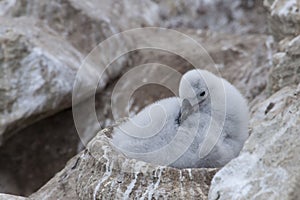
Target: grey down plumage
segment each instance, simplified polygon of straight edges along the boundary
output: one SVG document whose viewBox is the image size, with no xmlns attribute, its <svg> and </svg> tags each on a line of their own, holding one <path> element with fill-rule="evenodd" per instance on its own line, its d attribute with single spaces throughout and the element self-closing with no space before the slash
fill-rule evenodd
<svg viewBox="0 0 300 200">
<path fill-rule="evenodd" d="M 219 167 L 224 165 L 238 155 L 244 143 L 248 136 L 248 108 L 246 100 L 236 88 L 224 79 L 204 70 L 196 69 L 187 72 L 182 76 L 179 87 L 179 97 L 173 97 L 160 100 L 146 107 L 133 117 L 114 129 L 111 142 L 114 147 L 129 157 L 161 165 L 166 165 L 178 168 Z"/>
</svg>

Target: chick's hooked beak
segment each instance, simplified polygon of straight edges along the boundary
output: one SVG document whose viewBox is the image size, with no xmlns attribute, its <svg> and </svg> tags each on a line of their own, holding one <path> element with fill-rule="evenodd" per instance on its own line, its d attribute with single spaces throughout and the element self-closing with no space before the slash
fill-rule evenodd
<svg viewBox="0 0 300 200">
<path fill-rule="evenodd" d="M 184 100 L 183 98 L 181 109 L 181 122 L 182 122 L 186 119 L 195 111 L 198 111 L 196 110 L 200 108 L 199 107 L 202 102 L 203 101 L 198 101 L 200 102 L 196 103 L 192 106 L 190 101 L 189 100 L 185 98 Z"/>
<path fill-rule="evenodd" d="M 184 98 L 182 102 L 181 111 L 182 115 L 187 117 L 188 116 L 195 111 L 196 111 L 200 108 L 198 107 L 202 105 L 201 104 L 203 101 L 204 100 L 196 102 L 193 106 L 189 100 L 185 98 L 185 100 Z"/>
<path fill-rule="evenodd" d="M 182 108 L 185 110 L 189 110 L 191 113 L 191 111 L 195 111 L 196 109 L 200 109 L 198 108 L 202 106 L 201 105 L 204 100 L 198 100 L 193 104 L 187 99 L 183 99 L 182 104 Z"/>
</svg>

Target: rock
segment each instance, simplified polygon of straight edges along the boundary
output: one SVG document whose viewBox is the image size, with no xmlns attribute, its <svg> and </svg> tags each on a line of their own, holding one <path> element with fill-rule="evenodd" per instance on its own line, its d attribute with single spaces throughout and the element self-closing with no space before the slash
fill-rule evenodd
<svg viewBox="0 0 300 200">
<path fill-rule="evenodd" d="M 294 38 L 288 43 L 287 42 L 286 51 L 287 53 L 292 56 L 296 56 L 300 55 L 300 36 L 298 36 Z"/>
<path fill-rule="evenodd" d="M 100 132 L 89 144 L 88 149 L 71 159 L 63 170 L 59 173 L 37 192 L 30 196 L 31 199 L 37 199 L 44 198 L 49 200 L 62 198 L 67 199 L 114 199 L 127 198 L 132 199 L 136 198 L 141 199 L 153 199 L 163 198 L 172 199 L 176 198 L 189 199 L 206 199 L 210 181 L 218 169 L 178 169 L 153 165 L 140 161 L 128 159 L 114 150 L 111 146 L 107 137 L 114 128 L 107 128 Z"/>
<path fill-rule="evenodd" d="M 4 194 L 0 193 L 0 200 L 28 200 L 28 198 L 24 197 L 11 195 L 7 194 Z"/>
<path fill-rule="evenodd" d="M 270 73 L 269 78 L 267 89 L 267 93 L 270 95 L 284 87 L 289 85 L 294 84 L 300 83 L 300 45 L 299 47 L 300 41 L 300 37 L 298 36 L 292 39 L 288 38 L 282 40 L 279 44 L 279 51 L 273 57 L 273 63 L 274 65 Z"/>
<path fill-rule="evenodd" d="M 208 1 L 199 0 L 195 1 L 191 0 L 144 0 L 146 1 L 131 0 L 127 2 L 114 0 L 108 2 L 104 0 L 89 0 L 85 1 L 69 0 L 57 1 L 59 0 L 53 0 L 46 2 L 35 0 L 16 1 L 2 0 L 1 10 L 0 15 L 15 16 L 29 15 L 43 19 L 50 27 L 59 32 L 64 33 L 65 36 L 73 41 L 74 46 L 84 50 L 91 50 L 91 46 L 96 45 L 105 34 L 107 37 L 113 33 L 132 28 L 151 26 L 156 26 L 174 28 L 179 27 L 201 29 L 207 29 L 220 32 L 245 34 L 243 33 L 264 33 L 266 20 L 265 13 L 261 5 L 261 1 L 244 0 Z M 86 37 L 81 36 L 83 31 Z"/>
<path fill-rule="evenodd" d="M 300 173 L 300 157 L 298 153 L 300 150 L 300 140 L 299 136 L 300 126 L 300 84 L 298 88 L 294 85 L 283 88 L 263 102 L 260 103 L 253 107 L 251 121 L 250 125 L 252 132 L 243 149 L 239 156 L 219 171 L 214 177 L 209 194 L 209 199 L 248 199 L 252 198 L 259 199 L 300 199 L 299 187 Z"/>
<path fill-rule="evenodd" d="M 284 87 L 294 83 L 295 84 L 300 83 L 300 39 L 299 35 L 300 31 L 300 6 L 298 1 L 294 0 L 285 1 L 281 0 L 276 1 L 265 1 L 264 4 L 269 8 L 270 12 L 270 16 L 269 20 L 271 32 L 272 34 L 279 42 L 278 52 L 273 56 L 273 64 L 274 66 L 269 76 L 269 82 L 267 88 L 267 93 L 270 95 Z"/>
<path fill-rule="evenodd" d="M 80 66 L 83 59 L 83 55 L 67 42 L 54 33 L 38 25 L 40 23 L 31 18 L 23 17 L 16 19 L 1 18 L 0 39 L 0 59 L 1 63 L 0 84 L 0 145 L 14 133 L 37 121 L 60 111 L 71 106 L 71 94 L 76 73 Z M 106 71 L 98 85 L 102 90 L 109 80 L 108 71 Z M 124 62 L 116 63 L 111 68 L 110 72 L 117 74 Z M 87 66 L 96 67 L 94 63 L 87 63 Z M 88 74 L 82 81 L 89 81 Z M 98 59 L 100 66 L 102 61 Z"/>
<path fill-rule="evenodd" d="M 2 87 L 2 91 L 0 102 L 0 112 L 6 114 L 2 117 L 0 134 L 4 132 L 16 131 L 39 119 L 50 115 L 58 111 L 71 106 L 71 93 L 75 76 L 83 58 L 82 54 L 52 31 L 43 27 L 39 22 L 32 19 L 33 18 L 24 18 L 10 19 L 5 18 L 1 19 L 3 26 L 1 32 L 1 52 L 0 59 L 5 62 L 1 67 L 3 71 L 1 74 Z M 92 17 L 96 17 L 94 13 L 87 12 L 90 4 L 80 3 L 77 5 L 78 1 L 66 1 L 61 7 L 54 3 L 49 4 L 49 8 L 39 1 L 34 4 L 30 3 L 26 4 L 28 11 L 20 10 L 24 5 L 20 2 L 14 2 L 17 4 L 11 7 L 11 15 L 27 15 L 31 14 L 39 16 L 47 14 L 43 9 L 50 12 L 56 7 L 63 8 L 66 6 L 72 6 L 73 10 L 80 8 L 82 13 L 87 13 Z M 82 26 L 66 21 L 56 23 L 56 17 L 51 14 L 51 16 L 46 16 L 46 20 L 49 25 L 57 31 L 63 32 L 69 36 L 71 32 L 76 35 L 72 29 Z M 122 59 L 118 59 L 102 78 L 102 85 L 99 86 L 103 88 L 108 81 L 108 76 L 113 79 L 124 66 L 126 62 L 126 56 Z M 87 45 L 92 48 L 91 44 L 85 41 L 93 37 L 83 34 L 81 30 L 80 34 L 82 38 L 74 37 L 67 38 L 72 42 L 72 44 L 83 52 L 86 50 L 78 48 Z M 100 36 L 95 36 L 94 45 L 114 33 L 114 32 Z M 139 18 L 139 23 L 134 23 L 138 21 L 127 19 L 132 23 L 126 27 L 129 28 L 136 26 L 145 21 Z M 99 58 L 95 58 L 98 65 L 102 63 L 102 59 L 107 59 L 105 56 L 110 54 L 108 47 L 108 51 Z M 77 17 L 69 8 L 65 11 L 69 18 L 65 16 L 59 16 L 63 19 L 69 19 L 73 13 Z M 111 52 L 115 52 L 119 45 L 124 45 L 120 38 L 119 43 L 114 43 Z M 117 2 L 106 6 L 113 6 L 121 10 Z M 97 22 L 103 24 L 104 12 L 102 18 L 97 18 Z M 20 104 L 26 102 L 34 102 L 34 104 L 25 106 Z M 129 19 L 136 17 L 134 13 L 129 12 Z M 19 78 L 20 74 L 26 74 L 27 77 Z M 96 22 L 91 22 L 91 25 L 98 27 Z M 90 30 L 94 33 L 100 33 L 96 30 Z M 85 16 L 82 23 L 88 20 Z M 72 27 L 64 26 L 65 22 Z M 119 27 L 126 28 L 125 24 Z M 29 81 L 35 80 L 34 84 Z M 18 102 L 21 98 L 23 102 Z M 98 8 L 97 13 L 102 7 Z M 101 30 L 106 31 L 103 27 Z M 114 31 L 121 31 L 121 29 Z"/>
<path fill-rule="evenodd" d="M 7 18 L 1 18 L 1 39 L 0 60 L 4 63 L 1 67 L 4 72 L 0 76 L 1 85 L 0 110 L 1 118 L 0 135 L 5 132 L 17 131 L 33 122 L 71 106 L 71 93 L 76 73 L 85 55 L 99 43 L 115 33 L 131 28 L 155 25 L 157 6 L 150 2 L 133 1 L 137 8 L 133 9 L 127 4 L 117 1 L 112 2 L 91 0 L 82 2 L 70 0 L 66 1 L 53 1 L 49 3 L 41 1 L 28 1 L 3 1 L 0 5 L 3 9 L 2 14 Z M 118 75 L 127 62 L 127 58 L 124 56 L 116 60 L 111 67 L 104 74 L 99 85 L 100 89 L 104 87 L 108 81 Z M 107 52 L 91 59 L 95 64 L 99 65 L 113 53 L 120 51 L 125 44 L 121 39 L 107 47 Z M 8 19 L 7 16 L 18 17 L 18 19 Z M 25 15 L 31 18 L 20 17 Z M 24 73 L 25 77 L 19 79 Z"/>
<path fill-rule="evenodd" d="M 83 2 L 71 0 L 45 2 L 41 1 L 11 1 L 3 0 L 0 5 L 1 15 L 6 17 L 1 17 L 0 42 L 0 61 L 2 61 L 0 77 L 0 125 L 0 144 L 10 136 L 12 132 L 16 132 L 32 123 L 71 106 L 71 93 L 76 73 L 85 55 L 99 43 L 110 36 L 123 30 L 145 26 L 154 26 L 158 19 L 156 12 L 157 6 L 150 2 L 133 1 L 136 9 L 132 9 L 128 4 L 117 1 L 98 1 L 92 0 Z M 128 58 L 124 56 L 115 61 L 111 67 L 106 71 L 99 84 L 99 91 L 105 86 L 108 81 L 118 75 L 127 62 Z M 111 55 L 125 47 L 124 41 L 120 39 L 107 48 L 107 52 L 95 55 L 90 65 L 99 66 Z M 120 13 L 124 13 L 123 17 L 119 20 Z M 8 17 L 15 17 L 13 20 Z"/>
<path fill-rule="evenodd" d="M 268 8 L 269 12 L 269 20 L 268 22 L 270 31 L 275 38 L 278 41 L 288 36 L 292 36 L 290 37 L 297 36 L 300 32 L 300 23 L 299 25 L 300 17 L 300 6 L 298 0 L 264 0 L 264 5 Z"/>
<path fill-rule="evenodd" d="M 0 76 L 0 131 L 1 143 L 11 136 L 12 132 L 15 132 L 40 119 L 50 115 L 71 105 L 71 93 L 76 73 L 81 61 L 82 57 L 80 53 L 70 45 L 62 39 L 37 26 L 35 20 L 23 18 L 16 20 L 13 19 L 1 18 L 0 39 L 0 67 L 1 71 Z"/>
<path fill-rule="evenodd" d="M 216 0 L 212 1 L 196 0 L 154 0 L 160 7 L 159 11 L 163 27 L 176 28 L 180 27 L 207 30 L 218 32 L 234 34 L 257 33 L 265 33 L 267 28 L 263 25 L 266 23 L 266 12 L 264 12 L 261 1 L 245 0 Z"/>
<path fill-rule="evenodd" d="M 70 0 L 58 0 L 44 1 L 34 0 L 16 1 L 4 0 L 2 4 L 3 6 L 3 15 L 12 17 L 27 16 L 43 20 L 44 23 L 63 37 L 70 41 L 73 46 L 86 55 L 89 52 L 102 41 L 106 39 L 112 35 L 125 30 L 133 28 L 138 28 L 146 26 L 157 26 L 158 20 L 158 6 L 154 3 L 148 0 L 147 1 L 131 0 L 128 2 L 115 0 L 111 1 L 99 0 L 88 0 L 84 1 Z M 112 49 L 116 51 L 116 47 Z"/>
</svg>

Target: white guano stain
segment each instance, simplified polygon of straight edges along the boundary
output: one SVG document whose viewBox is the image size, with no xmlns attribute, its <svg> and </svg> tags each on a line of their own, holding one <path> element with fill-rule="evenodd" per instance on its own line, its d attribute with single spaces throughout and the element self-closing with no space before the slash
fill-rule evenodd
<svg viewBox="0 0 300 200">
<path fill-rule="evenodd" d="M 190 179 L 192 180 L 193 179 L 192 170 L 193 169 L 188 168 L 190 169 L 187 169 L 189 176 Z"/>
<path fill-rule="evenodd" d="M 110 161 L 109 156 L 108 158 L 107 151 L 109 150 L 109 146 L 103 146 L 102 148 L 104 151 L 103 158 L 105 158 L 107 162 L 106 163 L 106 170 L 103 176 L 99 181 L 95 188 L 93 195 L 93 200 L 96 200 L 97 192 L 99 191 L 101 184 L 105 181 L 111 176 L 113 165 L 113 161 Z"/>
<path fill-rule="evenodd" d="M 136 183 L 138 177 L 138 173 L 140 172 L 135 172 L 135 174 L 134 178 L 128 186 L 124 194 L 123 200 L 125 200 L 129 199 L 129 196 L 133 189 Z"/>
<path fill-rule="evenodd" d="M 157 181 L 154 183 L 156 184 L 152 183 L 147 187 L 147 188 L 145 193 L 144 193 L 140 199 L 140 200 L 144 200 L 147 194 L 148 194 L 148 199 L 152 199 L 153 195 L 155 191 L 158 187 L 160 183 L 161 179 L 162 171 L 163 171 L 165 167 L 157 167 L 155 171 L 155 175 L 153 176 L 157 177 Z"/>
<path fill-rule="evenodd" d="M 195 195 L 194 187 L 190 187 L 189 190 L 190 196 L 192 197 L 196 196 Z M 189 169 L 185 169 L 187 170 L 189 175 L 190 181 L 193 180 L 192 170 L 190 167 Z"/>
<path fill-rule="evenodd" d="M 123 200 L 125 200 L 129 199 L 129 196 L 133 189 L 136 183 L 138 176 L 138 175 L 141 171 L 141 169 L 143 165 L 140 164 L 140 162 L 137 162 L 134 167 L 134 177 L 133 179 L 127 187 L 126 191 L 124 193 Z"/>
<path fill-rule="evenodd" d="M 183 185 L 182 183 L 184 178 L 182 174 L 182 170 L 179 170 L 179 175 L 180 189 L 180 194 L 181 198 L 184 198 L 184 194 Z"/>
<path fill-rule="evenodd" d="M 277 0 L 275 0 L 272 5 L 271 7 L 272 13 L 271 11 L 271 15 L 277 14 L 275 13 L 277 12 L 279 16 L 287 16 L 289 13 L 294 11 L 297 5 L 297 1 L 295 0 L 289 0 L 285 1 L 283 5 L 280 5 L 281 1 Z"/>
</svg>

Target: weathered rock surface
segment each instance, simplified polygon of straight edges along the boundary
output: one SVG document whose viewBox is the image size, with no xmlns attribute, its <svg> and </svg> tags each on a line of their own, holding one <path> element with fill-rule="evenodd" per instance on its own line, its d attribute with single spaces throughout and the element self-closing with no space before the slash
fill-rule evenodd
<svg viewBox="0 0 300 200">
<path fill-rule="evenodd" d="M 300 28 L 299 24 L 300 20 L 300 2 L 296 0 L 290 0 L 286 1 L 280 0 L 277 1 L 265 0 L 264 4 L 269 10 L 269 26 L 271 33 L 279 42 L 278 48 L 278 52 L 274 55 L 272 60 L 274 65 L 269 76 L 267 91 L 268 95 L 272 94 L 277 91 L 284 87 L 292 84 L 296 84 L 300 82 L 300 36 L 299 38 Z"/>
<path fill-rule="evenodd" d="M 0 51 L 1 69 L 1 94 L 0 105 L 1 121 L 0 135 L 6 139 L 10 134 L 2 136 L 4 132 L 17 131 L 33 122 L 71 106 L 70 96 L 76 72 L 86 54 L 100 42 L 113 34 L 123 30 L 138 27 L 155 25 L 157 20 L 156 13 L 157 6 L 150 2 L 134 1 L 136 8 L 132 12 L 130 6 L 124 2 L 114 1 L 96 1 L 92 0 L 83 2 L 70 0 L 62 1 L 5 1 L 1 1 L 1 15 L 6 17 L 1 19 L 1 47 Z M 110 67 L 100 85 L 102 87 L 112 78 L 118 75 L 127 62 L 126 55 L 123 59 L 119 59 Z M 109 51 L 114 52 L 125 43 L 120 40 L 107 50 L 106 54 L 110 55 Z M 125 15 L 119 21 L 120 12 Z M 20 16 L 28 16 L 32 18 L 20 18 Z M 9 16 L 18 18 L 9 20 Z M 94 58 L 98 60 L 106 58 Z"/>
<path fill-rule="evenodd" d="M 1 18 L 0 39 L 0 67 L 1 71 L 0 76 L 0 136 L 1 138 L 0 143 L 10 137 L 12 132 L 15 132 L 44 117 L 50 115 L 71 105 L 71 93 L 76 73 L 81 61 L 82 57 L 78 51 L 64 40 L 37 26 L 37 22 L 33 20 L 29 20 L 25 18 L 19 19 L 13 19 Z"/>
<path fill-rule="evenodd" d="M 206 199 L 210 181 L 217 169 L 182 169 L 182 170 L 166 167 L 152 165 L 141 161 L 131 160 L 126 158 L 111 147 L 108 137 L 104 134 L 110 135 L 112 128 L 107 128 L 100 132 L 89 144 L 87 150 L 81 153 L 70 160 L 65 168 L 60 172 L 43 187 L 29 198 L 36 199 L 44 198 L 47 199 L 56 199 L 60 198 L 67 199 L 119 199 L 123 198 L 128 199 L 142 199 L 163 198 L 172 199 L 176 198 L 189 199 Z"/>
<path fill-rule="evenodd" d="M 272 94 L 280 89 L 284 87 L 292 84 L 296 84 L 300 82 L 300 36 L 293 38 L 287 38 L 282 40 L 279 44 L 279 51 L 273 57 L 273 66 L 269 76 L 269 79 L 267 89 L 268 94 Z M 299 21 L 300 23 L 300 18 Z"/>
<path fill-rule="evenodd" d="M 24 197 L 11 195 L 7 194 L 1 194 L 0 192 L 0 200 L 28 200 L 28 198 Z"/>
<path fill-rule="evenodd" d="M 81 52 L 88 53 L 100 42 L 114 34 L 132 28 L 138 28 L 146 26 L 156 26 L 158 22 L 158 6 L 150 1 L 131 0 L 129 2 L 114 0 L 110 1 L 102 0 L 88 0 L 84 1 L 70 0 L 52 0 L 48 1 L 32 0 L 17 1 L 3 0 L 3 10 L 2 15 L 14 17 L 24 16 L 28 16 L 42 20 L 47 25 L 69 41 Z M 116 51 L 116 46 L 112 49 Z"/>
<path fill-rule="evenodd" d="M 233 160 L 216 174 L 213 180 L 208 199 L 300 199 L 299 187 L 300 173 L 300 158 L 299 154 L 300 148 L 300 140 L 299 136 L 300 128 L 300 90 L 295 86 L 289 86 L 282 89 L 263 102 L 256 105 L 253 109 L 251 124 L 252 132 L 243 149 L 238 158 Z"/>
<path fill-rule="evenodd" d="M 291 36 L 291 37 L 296 36 L 300 33 L 300 23 L 299 25 L 300 17 L 300 8 L 299 1 L 297 0 L 264 0 L 264 5 L 268 8 L 269 12 L 269 18 L 268 22 L 269 24 L 269 28 L 272 34 L 274 35 L 275 39 L 280 40 L 286 37 Z"/>
<path fill-rule="evenodd" d="M 151 26 L 159 26 L 172 28 L 181 27 L 199 29 L 208 29 L 213 31 L 239 34 L 250 33 L 263 33 L 267 30 L 265 26 L 266 21 L 265 12 L 261 5 L 261 1 L 228 0 L 224 1 L 218 0 L 213 1 L 193 0 L 148 0 L 144 1 L 132 0 L 126 2 L 114 0 L 108 2 L 104 0 L 89 0 L 85 1 L 67 0 L 60 1 L 56 0 L 47 1 L 47 2 L 35 0 L 14 1 L 2 0 L 0 15 L 15 16 L 27 15 L 45 19 L 46 23 L 56 31 L 64 33 L 64 35 L 72 40 L 75 47 L 79 47 L 80 49 L 91 50 L 91 45 L 97 44 L 104 35 L 108 36 L 119 31 L 132 28 Z M 82 31 L 86 33 L 86 39 L 81 35 Z"/>
<path fill-rule="evenodd" d="M 265 22 L 266 24 L 266 13 L 262 6 L 262 1 L 242 0 L 237 1 L 235 0 L 216 0 L 212 1 L 200 0 L 154 0 L 160 7 L 159 11 L 163 26 L 174 28 L 181 27 L 215 31 L 216 32 L 240 34 L 251 33 L 264 33 L 266 30 Z"/>
</svg>

